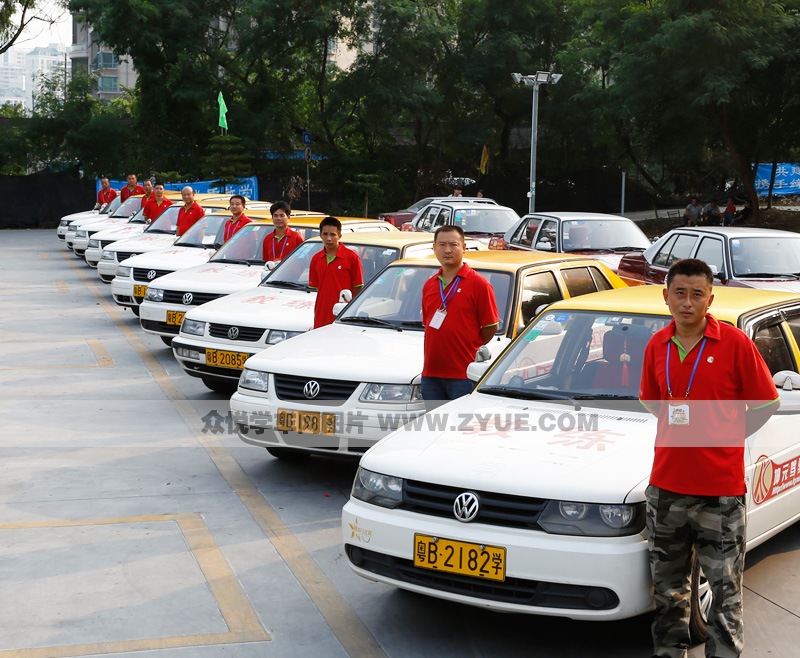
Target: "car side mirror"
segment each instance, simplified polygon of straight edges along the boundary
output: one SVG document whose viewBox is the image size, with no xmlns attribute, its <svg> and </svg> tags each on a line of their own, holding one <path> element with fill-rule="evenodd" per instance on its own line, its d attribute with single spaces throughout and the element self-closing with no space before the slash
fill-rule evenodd
<svg viewBox="0 0 800 658">
<path fill-rule="evenodd" d="M 544 251 L 551 251 L 553 247 L 552 248 L 552 244 L 548 241 L 539 241 L 541 242 L 537 242 L 535 247 L 537 250 Z"/>
<path fill-rule="evenodd" d="M 342 301 L 335 303 L 333 306 L 333 312 L 334 316 L 338 316 L 344 309 L 347 305 L 347 302 L 340 302 Z"/>
<path fill-rule="evenodd" d="M 777 388 L 787 391 L 800 390 L 800 374 L 793 371 L 786 370 L 782 370 L 773 375 L 773 381 Z"/>
<path fill-rule="evenodd" d="M 470 381 L 477 382 L 485 375 L 491 364 L 491 363 L 487 361 L 485 362 L 473 362 L 468 365 L 466 373 L 467 377 Z"/>
</svg>

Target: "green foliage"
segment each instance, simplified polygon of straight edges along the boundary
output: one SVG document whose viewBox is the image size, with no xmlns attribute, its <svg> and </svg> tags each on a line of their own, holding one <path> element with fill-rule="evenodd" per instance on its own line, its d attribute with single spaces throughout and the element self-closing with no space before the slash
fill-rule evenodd
<svg viewBox="0 0 800 658">
<path fill-rule="evenodd" d="M 206 153 L 202 159 L 201 170 L 205 179 L 214 179 L 214 186 L 223 187 L 228 184 L 241 182 L 240 178 L 245 178 L 251 175 L 252 169 L 251 157 L 243 147 L 240 138 L 230 135 L 216 135 L 209 140 Z"/>
</svg>

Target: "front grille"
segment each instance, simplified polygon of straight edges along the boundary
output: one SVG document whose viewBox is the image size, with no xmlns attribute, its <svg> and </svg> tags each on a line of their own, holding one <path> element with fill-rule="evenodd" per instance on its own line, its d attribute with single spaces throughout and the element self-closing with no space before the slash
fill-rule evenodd
<svg viewBox="0 0 800 658">
<path fill-rule="evenodd" d="M 199 305 L 219 298 L 224 295 L 216 293 L 191 292 L 193 298 L 190 305 Z M 183 297 L 186 293 L 185 291 L 180 291 L 164 290 L 163 303 L 184 304 Z"/>
<path fill-rule="evenodd" d="M 233 326 L 237 327 L 239 332 L 237 337 L 232 340 L 239 340 L 247 342 L 254 342 L 259 341 L 265 332 L 265 328 L 251 327 L 244 327 L 236 325 L 210 323 L 209 334 L 213 337 L 218 338 L 229 339 L 228 332 Z"/>
<path fill-rule="evenodd" d="M 337 400 L 342 401 L 349 399 L 352 394 L 361 382 L 313 378 L 276 374 L 274 378 L 276 395 L 282 400 L 297 400 L 308 401 L 303 392 L 304 386 L 310 381 L 316 381 L 320 387 L 320 391 L 314 400 L 327 401 Z"/>
<path fill-rule="evenodd" d="M 126 259 L 139 254 L 138 252 L 116 252 L 117 260 L 119 262 L 121 262 Z"/>
<path fill-rule="evenodd" d="M 171 325 L 163 322 L 141 319 L 141 325 L 144 329 L 148 329 L 155 332 L 174 334 L 177 335 L 180 327 L 176 325 Z"/>
<path fill-rule="evenodd" d="M 401 508 L 423 514 L 449 518 L 453 518 L 453 504 L 458 495 L 468 490 L 476 494 L 480 500 L 479 512 L 473 522 L 509 527 L 540 530 L 538 520 L 548 501 L 543 499 L 479 491 L 457 487 L 451 487 L 405 479 L 403 487 L 403 501 Z"/>
<path fill-rule="evenodd" d="M 521 605 L 574 610 L 608 610 L 619 606 L 619 599 L 611 589 L 507 577 L 503 582 L 491 581 L 416 567 L 411 561 L 367 550 L 357 546 L 347 545 L 346 552 L 351 562 L 361 569 L 399 581 L 417 585 L 431 589 L 458 594 L 474 598 Z"/>
<path fill-rule="evenodd" d="M 108 246 L 114 242 L 116 240 L 100 240 L 100 247 L 103 248 L 107 247 Z"/>
<path fill-rule="evenodd" d="M 148 276 L 148 272 L 154 271 L 156 275 L 152 278 L 163 276 L 172 272 L 173 271 L 167 270 L 154 270 L 151 268 L 133 268 L 133 279 L 137 281 L 148 282 L 152 280 Z"/>
</svg>

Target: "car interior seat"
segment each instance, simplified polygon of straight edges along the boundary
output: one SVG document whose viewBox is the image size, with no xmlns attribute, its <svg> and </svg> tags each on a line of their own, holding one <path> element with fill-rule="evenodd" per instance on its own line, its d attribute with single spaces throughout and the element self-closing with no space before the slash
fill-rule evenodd
<svg viewBox="0 0 800 658">
<path fill-rule="evenodd" d="M 620 391 L 625 394 L 636 395 L 638 392 L 645 348 L 651 337 L 651 333 L 646 327 L 639 325 L 625 325 L 619 324 L 603 335 L 603 359 L 597 366 L 594 378 L 594 389 Z"/>
<path fill-rule="evenodd" d="M 567 244 L 565 244 L 565 249 L 571 249 L 586 248 L 590 246 L 589 239 L 589 232 L 587 227 L 582 225 L 574 225 L 569 228 Z"/>
</svg>

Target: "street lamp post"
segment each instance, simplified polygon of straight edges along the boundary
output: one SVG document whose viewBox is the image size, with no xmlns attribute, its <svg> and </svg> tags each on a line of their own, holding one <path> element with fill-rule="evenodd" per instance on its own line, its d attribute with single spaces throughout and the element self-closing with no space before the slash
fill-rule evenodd
<svg viewBox="0 0 800 658">
<path fill-rule="evenodd" d="M 536 165 L 538 133 L 538 98 L 539 86 L 542 84 L 555 84 L 561 79 L 562 75 L 548 72 L 549 71 L 538 71 L 532 75 L 524 75 L 517 73 L 512 73 L 512 77 L 516 84 L 521 83 L 532 86 L 532 115 L 531 138 L 530 161 L 530 186 L 528 195 L 529 199 L 529 213 L 535 212 Z"/>
</svg>

